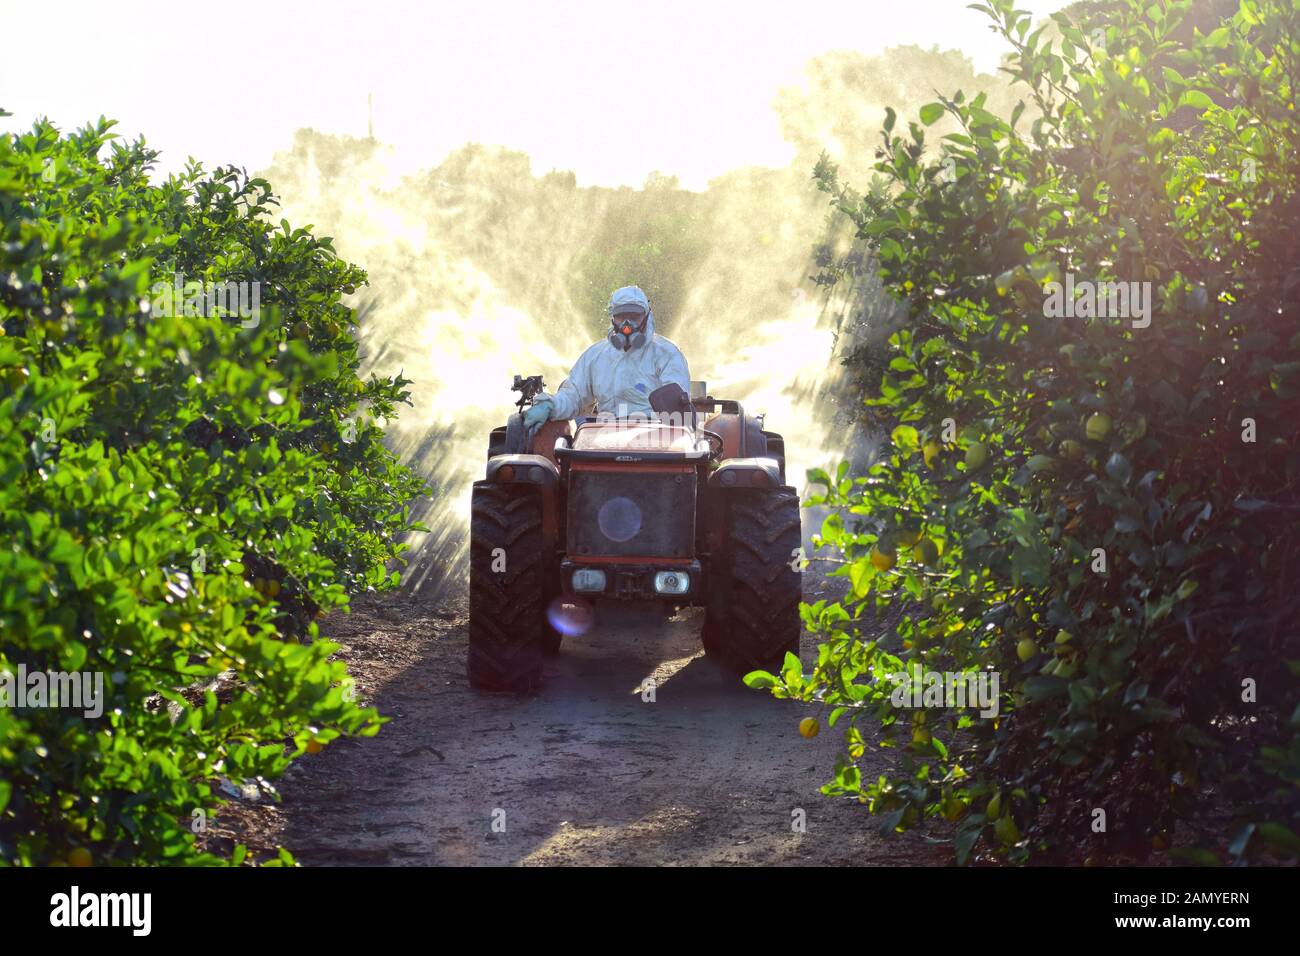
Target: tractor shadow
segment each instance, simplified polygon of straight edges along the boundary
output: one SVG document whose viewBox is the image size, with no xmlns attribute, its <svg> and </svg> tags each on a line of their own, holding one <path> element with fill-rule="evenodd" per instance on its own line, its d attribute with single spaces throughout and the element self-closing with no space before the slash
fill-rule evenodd
<svg viewBox="0 0 1300 956">
<path fill-rule="evenodd" d="M 564 639 L 558 657 L 548 664 L 542 696 L 593 693 L 634 696 L 638 702 L 657 703 L 661 689 L 672 686 L 672 699 L 700 699 L 716 696 L 728 702 L 759 695 L 744 686 L 735 676 L 704 656 L 700 639 L 704 611 L 697 608 L 682 608 L 671 617 L 634 605 L 598 606 L 594 626 L 584 635 Z"/>
<path fill-rule="evenodd" d="M 843 742 L 830 731 L 805 741 L 796 728 L 809 708 L 747 687 L 701 652 L 702 610 L 687 608 L 669 620 L 636 607 L 600 605 L 590 632 L 564 641 L 558 655 L 546 662 L 544 686 L 533 696 L 477 692 L 464 676 L 467 629 L 461 608 L 436 612 L 416 601 L 386 598 L 334 622 L 334 637 L 342 640 L 367 697 L 389 721 L 376 737 L 339 740 L 286 778 L 283 841 L 305 865 L 632 865 L 886 862 L 891 855 L 863 824 L 862 809 L 820 796 Z M 791 812 L 798 807 L 808 815 L 807 834 L 791 834 Z M 815 644 L 805 635 L 803 658 L 815 659 Z"/>
<path fill-rule="evenodd" d="M 728 859 L 732 847 L 749 846 L 745 832 L 765 832 L 769 854 L 780 860 L 788 852 L 790 809 L 825 805 L 816 791 L 825 778 L 813 770 L 810 749 L 825 773 L 833 765 L 835 740 L 803 741 L 795 729 L 803 710 L 746 686 L 734 675 L 703 655 L 699 638 L 703 612 L 691 608 L 666 621 L 632 607 L 601 608 L 589 633 L 564 641 L 559 655 L 547 665 L 545 683 L 537 696 L 508 710 L 513 741 L 534 738 L 540 745 L 525 762 L 502 761 L 483 784 L 485 792 L 502 794 L 519 829 L 489 836 L 488 843 L 506 854 L 493 863 L 705 863 Z"/>
</svg>

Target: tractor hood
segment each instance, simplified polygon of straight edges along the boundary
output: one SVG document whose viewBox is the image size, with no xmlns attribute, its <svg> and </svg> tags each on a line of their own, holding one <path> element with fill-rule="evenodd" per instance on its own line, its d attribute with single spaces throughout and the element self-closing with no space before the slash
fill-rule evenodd
<svg viewBox="0 0 1300 956">
<path fill-rule="evenodd" d="M 644 460 L 663 459 L 693 460 L 707 457 L 709 450 L 708 442 L 686 427 L 635 418 L 613 421 L 584 422 L 579 425 L 571 447 L 557 449 L 556 454 L 578 459 Z"/>
</svg>

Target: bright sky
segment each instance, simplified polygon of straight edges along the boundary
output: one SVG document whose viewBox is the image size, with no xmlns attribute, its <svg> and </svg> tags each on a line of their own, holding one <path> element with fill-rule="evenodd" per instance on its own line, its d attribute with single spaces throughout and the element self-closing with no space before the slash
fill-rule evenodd
<svg viewBox="0 0 1300 956">
<path fill-rule="evenodd" d="M 0 106 L 16 115 L 0 121 L 3 131 L 24 130 L 41 114 L 68 130 L 104 114 L 121 121 L 117 132 L 145 136 L 163 154 L 162 171 L 179 168 L 189 154 L 203 161 L 263 168 L 299 127 L 365 136 L 368 94 L 373 93 L 375 133 L 410 167 L 431 166 L 466 141 L 507 145 L 529 153 L 537 174 L 555 168 L 575 170 L 580 184 L 640 185 L 652 169 L 678 175 L 685 186 L 702 189 L 713 176 L 745 164 L 783 165 L 791 158 L 770 103 L 780 87 L 799 81 L 803 65 L 816 54 L 847 47 L 871 54 L 901 43 L 962 49 L 981 71 L 992 71 L 1005 47 L 964 0 L 729 0 L 687 0 L 550 2 L 487 0 L 347 0 L 196 3 L 158 0 L 43 0 L 6 4 L 4 53 L 0 60 Z M 1039 18 L 1065 5 L 1064 0 L 1018 0 Z"/>
</svg>

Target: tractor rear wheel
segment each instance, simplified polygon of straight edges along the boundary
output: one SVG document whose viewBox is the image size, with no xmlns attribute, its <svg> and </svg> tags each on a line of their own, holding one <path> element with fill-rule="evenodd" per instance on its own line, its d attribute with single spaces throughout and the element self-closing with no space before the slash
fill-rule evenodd
<svg viewBox="0 0 1300 956">
<path fill-rule="evenodd" d="M 713 558 L 702 639 L 706 653 L 740 676 L 755 670 L 780 672 L 786 653 L 799 654 L 801 579 L 793 564 L 801 543 L 798 493 L 790 486 L 772 489 L 736 489 L 723 494 L 726 536 L 723 553 Z"/>
<path fill-rule="evenodd" d="M 547 618 L 548 583 L 553 574 L 542 534 L 542 496 L 537 486 L 476 482 L 472 488 L 470 544 L 470 610 L 467 670 L 470 683 L 475 689 L 532 692 L 541 683 L 543 655 L 557 651 L 560 636 L 550 628 Z"/>
</svg>

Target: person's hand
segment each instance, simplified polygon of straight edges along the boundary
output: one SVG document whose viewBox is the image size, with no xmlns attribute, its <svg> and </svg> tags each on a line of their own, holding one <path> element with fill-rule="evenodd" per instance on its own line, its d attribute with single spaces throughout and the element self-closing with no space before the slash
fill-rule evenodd
<svg viewBox="0 0 1300 956">
<path fill-rule="evenodd" d="M 531 438 L 550 417 L 553 405 L 549 399 L 542 399 L 529 406 L 524 413 L 524 423 L 527 435 Z"/>
</svg>

